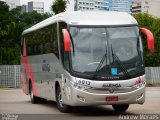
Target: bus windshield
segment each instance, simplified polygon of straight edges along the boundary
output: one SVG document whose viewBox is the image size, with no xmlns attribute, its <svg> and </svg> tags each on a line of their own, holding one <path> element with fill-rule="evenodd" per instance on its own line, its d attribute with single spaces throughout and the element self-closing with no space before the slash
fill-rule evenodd
<svg viewBox="0 0 160 120">
<path fill-rule="evenodd" d="M 126 27 L 70 27 L 70 32 L 72 39 L 71 56 L 71 60 L 72 70 L 77 73 L 82 75 L 84 74 L 92 76 L 99 76 L 103 77 L 108 76 L 124 76 L 135 75 L 144 71 L 143 56 L 143 52 L 141 39 L 139 35 L 139 31 L 138 26 L 128 26 Z"/>
</svg>

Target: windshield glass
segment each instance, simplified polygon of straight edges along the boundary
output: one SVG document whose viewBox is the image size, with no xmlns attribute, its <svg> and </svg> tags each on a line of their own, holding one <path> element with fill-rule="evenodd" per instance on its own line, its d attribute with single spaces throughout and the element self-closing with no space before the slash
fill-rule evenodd
<svg viewBox="0 0 160 120">
<path fill-rule="evenodd" d="M 84 74 L 91 75 L 95 76 L 95 71 L 97 76 L 107 76 L 112 75 L 110 76 L 119 75 L 123 75 L 127 73 L 128 74 L 134 73 L 140 71 L 142 71 L 143 67 L 143 60 L 142 55 L 143 53 L 142 48 L 142 44 L 139 35 L 139 31 L 137 26 L 133 26 L 131 27 L 112 27 L 114 28 L 108 27 L 110 28 L 104 27 L 99 28 L 85 27 L 70 27 L 70 32 L 72 39 L 72 50 L 71 54 L 72 66 L 72 70 L 79 73 L 80 74 Z"/>
</svg>

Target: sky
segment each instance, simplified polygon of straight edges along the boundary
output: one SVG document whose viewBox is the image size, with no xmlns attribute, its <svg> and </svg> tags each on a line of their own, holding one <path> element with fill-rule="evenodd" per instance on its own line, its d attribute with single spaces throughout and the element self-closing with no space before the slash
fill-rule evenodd
<svg viewBox="0 0 160 120">
<path fill-rule="evenodd" d="M 44 2 L 44 12 L 50 12 L 51 10 L 51 5 L 52 5 L 54 0 L 20 0 L 20 4 L 22 5 L 26 4 L 25 5 L 27 5 L 27 3 L 31 1 L 35 1 Z"/>
</svg>

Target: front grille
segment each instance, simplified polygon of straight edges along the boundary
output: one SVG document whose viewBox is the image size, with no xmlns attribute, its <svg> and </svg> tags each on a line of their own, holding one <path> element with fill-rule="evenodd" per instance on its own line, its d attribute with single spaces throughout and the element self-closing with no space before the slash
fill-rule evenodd
<svg viewBox="0 0 160 120">
<path fill-rule="evenodd" d="M 108 94 L 115 93 L 113 94 L 118 93 L 126 93 L 131 92 L 135 90 L 136 90 L 136 88 L 128 87 L 126 88 L 91 88 L 86 90 L 87 92 L 97 94 Z"/>
</svg>

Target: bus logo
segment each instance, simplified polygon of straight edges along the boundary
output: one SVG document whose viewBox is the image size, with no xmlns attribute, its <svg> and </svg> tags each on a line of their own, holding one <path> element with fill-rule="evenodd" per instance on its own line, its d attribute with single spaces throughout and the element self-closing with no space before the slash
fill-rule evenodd
<svg viewBox="0 0 160 120">
<path fill-rule="evenodd" d="M 105 83 L 101 86 L 107 89 L 110 93 L 114 93 L 115 90 L 119 88 L 117 87 L 121 87 L 121 85 L 119 84 L 107 84 Z"/>
<path fill-rule="evenodd" d="M 42 65 L 42 71 L 45 72 L 50 72 L 50 66 L 47 62 L 46 64 L 46 60 L 43 60 Z"/>
<path fill-rule="evenodd" d="M 106 88 L 110 87 L 108 88 L 112 87 L 116 88 L 114 87 L 118 88 L 116 87 L 121 87 L 121 85 L 119 84 L 107 84 L 105 83 L 101 86 Z"/>
</svg>

